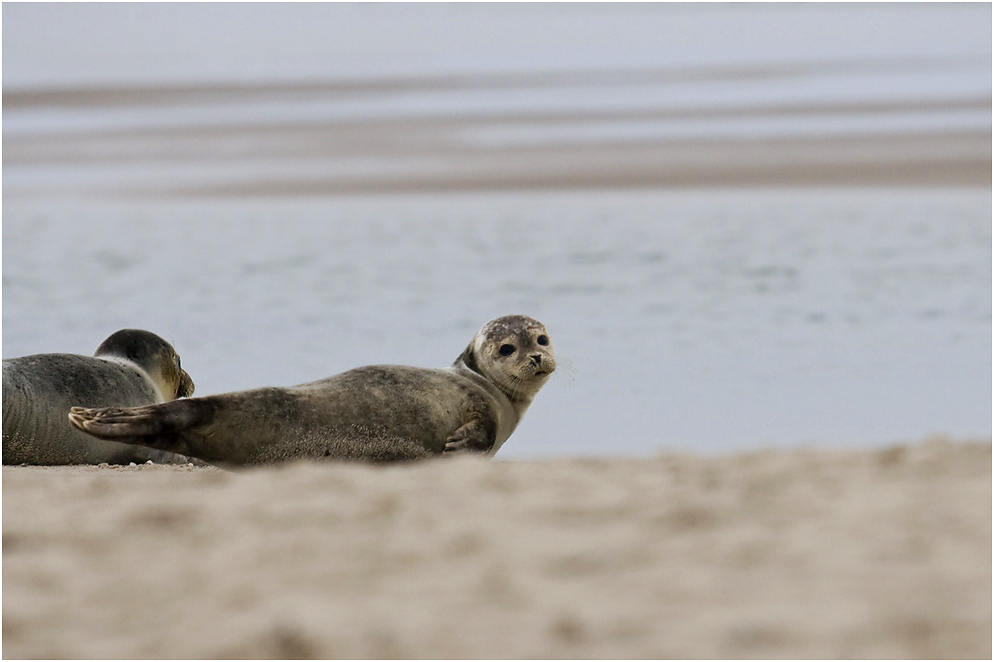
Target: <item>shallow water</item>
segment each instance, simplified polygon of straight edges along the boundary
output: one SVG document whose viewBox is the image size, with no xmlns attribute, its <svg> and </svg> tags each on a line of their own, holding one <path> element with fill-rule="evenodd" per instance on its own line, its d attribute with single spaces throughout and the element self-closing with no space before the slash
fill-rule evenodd
<svg viewBox="0 0 994 662">
<path fill-rule="evenodd" d="M 50 351 L 90 353 L 105 336 L 121 327 L 147 327 L 173 342 L 202 394 L 315 380 L 358 365 L 387 362 L 439 367 L 452 362 L 482 323 L 505 313 L 526 313 L 547 323 L 561 366 L 501 454 L 503 458 L 577 453 L 644 454 L 668 448 L 718 452 L 763 446 L 879 444 L 934 435 L 988 438 L 991 418 L 991 194 L 977 189 L 555 193 L 422 195 L 245 201 L 8 203 L 3 210 L 3 357 Z"/>
</svg>

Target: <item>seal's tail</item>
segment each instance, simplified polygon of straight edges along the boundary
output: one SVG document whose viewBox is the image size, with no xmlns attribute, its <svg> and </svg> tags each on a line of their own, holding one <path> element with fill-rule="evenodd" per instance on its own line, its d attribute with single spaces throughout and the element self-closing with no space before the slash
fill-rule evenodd
<svg viewBox="0 0 994 662">
<path fill-rule="evenodd" d="M 190 455 L 198 455 L 192 452 L 194 444 L 190 444 L 201 436 L 194 429 L 211 420 L 213 408 L 205 399 L 199 398 L 139 407 L 123 408 L 119 407 L 95 408 L 72 407 L 68 415 L 72 425 L 100 439 L 138 445 Z"/>
</svg>

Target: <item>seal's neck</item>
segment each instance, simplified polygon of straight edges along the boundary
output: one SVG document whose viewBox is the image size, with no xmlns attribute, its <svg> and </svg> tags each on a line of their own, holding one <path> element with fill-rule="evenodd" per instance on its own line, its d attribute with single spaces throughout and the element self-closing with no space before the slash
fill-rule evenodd
<svg viewBox="0 0 994 662">
<path fill-rule="evenodd" d="M 156 369 L 147 369 L 139 365 L 133 360 L 125 355 L 114 352 L 103 352 L 105 353 L 94 354 L 95 358 L 114 363 L 124 365 L 140 374 L 152 388 L 155 394 L 155 403 L 163 403 L 175 399 L 171 394 L 165 379 L 163 377 L 160 370 Z"/>
<path fill-rule="evenodd" d="M 474 354 L 472 344 L 454 361 L 452 368 L 466 370 L 472 373 L 477 377 L 498 390 L 506 397 L 520 417 L 524 414 L 534 398 L 534 392 L 511 389 L 499 381 L 484 373 L 480 368 Z"/>
</svg>

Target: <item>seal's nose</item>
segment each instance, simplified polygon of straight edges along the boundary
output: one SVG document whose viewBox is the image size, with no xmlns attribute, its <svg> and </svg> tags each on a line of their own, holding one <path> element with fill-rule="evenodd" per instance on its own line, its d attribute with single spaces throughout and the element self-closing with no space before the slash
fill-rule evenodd
<svg viewBox="0 0 994 662">
<path fill-rule="evenodd" d="M 195 385 L 191 377 L 186 371 L 181 369 L 180 382 L 177 392 L 177 397 L 187 397 L 192 395 L 195 389 Z"/>
<path fill-rule="evenodd" d="M 542 355 L 540 354 L 534 354 L 530 356 L 530 357 L 532 361 L 536 366 L 540 367 L 541 365 L 542 359 Z"/>
</svg>

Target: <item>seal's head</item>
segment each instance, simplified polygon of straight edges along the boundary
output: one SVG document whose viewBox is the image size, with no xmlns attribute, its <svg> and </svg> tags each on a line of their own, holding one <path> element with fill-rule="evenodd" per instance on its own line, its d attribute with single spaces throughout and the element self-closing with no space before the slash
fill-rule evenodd
<svg viewBox="0 0 994 662">
<path fill-rule="evenodd" d="M 116 332 L 103 341 L 94 353 L 96 357 L 105 356 L 123 358 L 142 368 L 156 384 L 166 401 L 192 395 L 194 391 L 194 383 L 188 373 L 182 369 L 179 356 L 173 347 L 162 338 L 150 332 L 136 329 L 124 329 Z"/>
<path fill-rule="evenodd" d="M 513 401 L 530 401 L 555 369 L 556 365 L 552 342 L 543 324 L 535 319 L 521 315 L 511 315 L 498 318 L 484 325 L 455 363 L 480 374 L 492 382 Z"/>
</svg>

